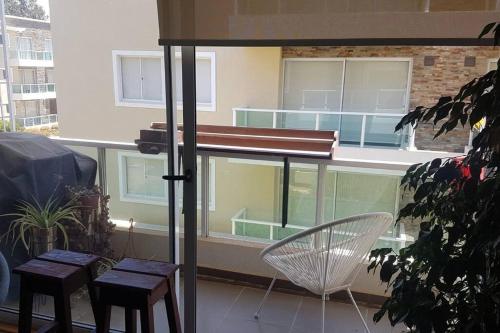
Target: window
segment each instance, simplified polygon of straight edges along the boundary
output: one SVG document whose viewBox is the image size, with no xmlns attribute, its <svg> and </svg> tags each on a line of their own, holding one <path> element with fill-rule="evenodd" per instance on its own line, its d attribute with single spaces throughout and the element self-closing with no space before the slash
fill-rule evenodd
<svg viewBox="0 0 500 333">
<path fill-rule="evenodd" d="M 19 37 L 18 40 L 18 49 L 21 51 L 31 51 L 32 49 L 32 39 L 28 37 Z"/>
<path fill-rule="evenodd" d="M 283 108 L 295 112 L 285 112 L 277 116 L 276 127 L 287 128 L 329 130 L 339 130 L 341 143 L 354 145 L 389 146 L 400 147 L 402 136 L 392 130 L 408 108 L 411 64 L 411 59 L 376 58 L 298 58 L 284 60 Z"/>
<path fill-rule="evenodd" d="M 216 83 L 215 78 L 215 52 L 196 52 L 196 89 L 197 109 L 201 111 L 216 111 L 216 96 L 215 87 Z M 176 55 L 175 67 L 176 81 L 176 96 L 178 107 L 182 108 L 182 77 L 181 54 L 177 52 Z"/>
<path fill-rule="evenodd" d="M 44 44 L 44 50 L 48 52 L 52 52 L 52 39 L 45 39 Z"/>
<path fill-rule="evenodd" d="M 115 102 L 117 106 L 142 107 L 165 108 L 164 80 L 164 68 L 162 52 L 150 51 L 113 51 Z M 215 52 L 197 52 L 196 57 L 197 87 L 197 109 L 200 111 L 216 111 L 215 72 Z M 178 108 L 182 108 L 182 73 L 180 53 L 176 53 L 175 70 L 175 74 L 176 80 L 175 85 L 176 89 L 175 91 Z"/>
<path fill-rule="evenodd" d="M 145 157 L 142 154 L 133 152 L 120 152 L 118 156 L 119 164 L 119 179 L 120 201 L 148 204 L 167 205 L 168 201 L 168 193 L 167 184 L 161 177 L 167 173 L 166 155 L 162 155 Z M 209 210 L 215 210 L 215 160 L 209 160 Z M 198 159 L 197 176 L 200 181 L 197 182 L 198 188 L 198 206 L 201 207 L 201 159 Z M 182 198 L 182 186 L 181 188 L 180 198 Z"/>
<path fill-rule="evenodd" d="M 163 79 L 164 75 L 163 62 L 160 52 L 113 51 L 113 65 L 115 76 L 115 97 L 116 105 L 123 106 L 164 107 L 165 104 Z"/>
</svg>

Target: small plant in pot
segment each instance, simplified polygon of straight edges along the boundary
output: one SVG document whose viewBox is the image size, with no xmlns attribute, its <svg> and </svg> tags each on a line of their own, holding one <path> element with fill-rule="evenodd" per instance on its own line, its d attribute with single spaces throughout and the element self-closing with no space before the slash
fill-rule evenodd
<svg viewBox="0 0 500 333">
<path fill-rule="evenodd" d="M 4 239 L 13 243 L 13 249 L 21 241 L 29 255 L 36 256 L 51 250 L 57 245 L 58 235 L 62 235 L 64 249 L 68 249 L 69 245 L 68 236 L 65 228 L 65 224 L 74 223 L 83 229 L 84 227 L 75 215 L 76 206 L 72 200 L 59 206 L 59 202 L 51 196 L 44 205 L 41 204 L 35 200 L 33 204 L 26 201 L 21 201 L 17 208 L 17 212 L 3 215 L 14 218 L 10 224 L 9 228 L 2 236 L 0 240 Z"/>
</svg>

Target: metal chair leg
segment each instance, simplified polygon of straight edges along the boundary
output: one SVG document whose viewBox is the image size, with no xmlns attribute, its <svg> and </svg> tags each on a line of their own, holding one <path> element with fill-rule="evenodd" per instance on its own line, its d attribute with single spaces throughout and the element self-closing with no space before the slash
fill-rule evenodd
<svg viewBox="0 0 500 333">
<path fill-rule="evenodd" d="M 254 314 L 254 318 L 257 319 L 259 319 L 261 310 L 271 291 L 271 290 L 273 287 L 277 278 L 277 276 L 278 272 L 276 272 L 270 285 L 264 297 L 259 305 L 258 309 L 257 310 Z"/>
<path fill-rule="evenodd" d="M 360 317 L 362 321 L 364 326 L 367 333 L 370 333 L 370 331 L 368 327 L 366 322 L 365 322 L 364 318 L 359 309 L 355 301 L 349 288 L 347 288 L 347 292 L 353 304 L 356 309 L 358 314 Z"/>
<path fill-rule="evenodd" d="M 329 299 L 329 295 L 322 294 L 322 328 L 321 332 L 324 333 L 325 331 L 325 321 L 326 301 L 328 297 Z"/>
</svg>

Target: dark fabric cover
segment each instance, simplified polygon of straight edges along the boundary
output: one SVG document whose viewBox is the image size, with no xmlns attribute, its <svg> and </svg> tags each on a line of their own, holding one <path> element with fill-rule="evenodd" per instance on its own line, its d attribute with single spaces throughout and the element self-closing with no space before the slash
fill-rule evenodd
<svg viewBox="0 0 500 333">
<path fill-rule="evenodd" d="M 21 199 L 30 202 L 38 201 L 43 204 L 53 195 L 56 199 L 64 199 L 66 186 L 93 186 L 96 178 L 97 162 L 91 158 L 76 152 L 46 137 L 27 133 L 0 133 L 0 214 L 12 213 L 15 206 Z"/>
</svg>

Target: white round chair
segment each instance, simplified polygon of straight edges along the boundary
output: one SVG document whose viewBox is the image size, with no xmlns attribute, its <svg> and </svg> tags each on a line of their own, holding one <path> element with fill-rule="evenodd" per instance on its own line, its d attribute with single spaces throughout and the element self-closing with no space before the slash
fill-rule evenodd
<svg viewBox="0 0 500 333">
<path fill-rule="evenodd" d="M 295 234 L 269 246 L 261 252 L 260 257 L 277 271 L 268 289 L 255 314 L 257 320 L 261 310 L 276 280 L 279 271 L 286 276 L 291 282 L 308 290 L 322 297 L 322 332 L 324 332 L 325 312 L 325 302 L 330 294 L 342 290 L 346 290 L 363 323 L 366 331 L 370 332 L 366 323 L 352 295 L 350 288 L 360 270 L 363 262 L 379 237 L 384 234 L 393 222 L 393 216 L 389 213 L 367 213 L 319 225 Z"/>
</svg>

